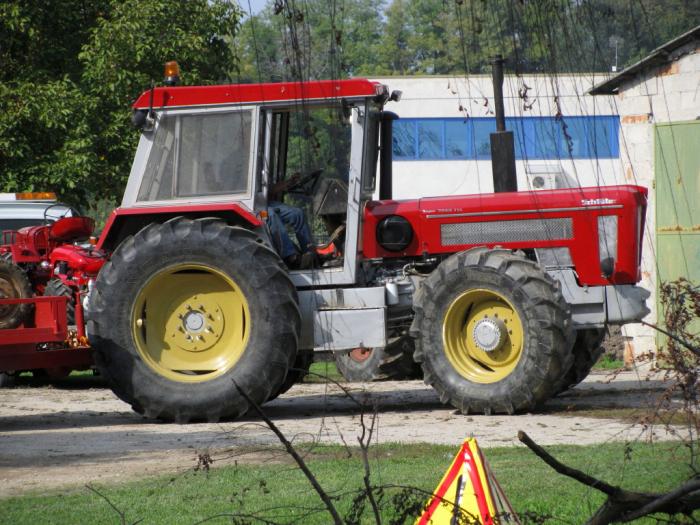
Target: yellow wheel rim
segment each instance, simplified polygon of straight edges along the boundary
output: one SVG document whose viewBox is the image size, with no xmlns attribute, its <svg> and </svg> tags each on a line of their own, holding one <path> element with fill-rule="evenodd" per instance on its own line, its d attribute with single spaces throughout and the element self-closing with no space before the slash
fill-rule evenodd
<svg viewBox="0 0 700 525">
<path fill-rule="evenodd" d="M 235 365 L 245 350 L 250 332 L 250 316 L 247 300 L 237 284 L 227 275 L 208 266 L 197 264 L 183 264 L 170 267 L 154 275 L 139 292 L 131 316 L 131 326 L 137 350 L 145 363 L 160 375 L 171 380 L 190 383 L 208 381 L 223 374 Z"/>
<path fill-rule="evenodd" d="M 522 354 L 524 337 L 522 322 L 518 313 L 511 303 L 502 295 L 494 291 L 486 289 L 474 289 L 461 294 L 448 307 L 443 324 L 443 343 L 446 357 L 458 373 L 470 381 L 485 384 L 497 382 L 505 378 L 515 369 Z"/>
</svg>

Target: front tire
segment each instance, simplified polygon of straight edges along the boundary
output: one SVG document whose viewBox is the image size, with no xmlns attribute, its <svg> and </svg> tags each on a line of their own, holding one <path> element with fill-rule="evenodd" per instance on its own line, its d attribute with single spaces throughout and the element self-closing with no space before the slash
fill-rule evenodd
<svg viewBox="0 0 700 525">
<path fill-rule="evenodd" d="M 422 363 L 425 381 L 434 387 L 443 403 L 450 403 L 464 413 L 512 413 L 533 409 L 555 394 L 556 381 L 571 366 L 573 335 L 570 313 L 557 285 L 536 263 L 506 250 L 477 248 L 450 256 L 423 282 L 415 297 L 415 317 L 411 332 L 417 343 L 416 360 Z"/>
<path fill-rule="evenodd" d="M 95 343 L 97 366 L 118 396 L 147 417 L 184 422 L 195 420 L 215 421 L 244 415 L 250 405 L 238 388 L 259 405 L 280 388 L 296 353 L 300 323 L 296 291 L 278 256 L 250 231 L 230 226 L 216 219 L 197 219 L 175 218 L 163 224 L 152 224 L 122 242 L 99 274 L 90 301 L 90 324 Z"/>
<path fill-rule="evenodd" d="M 605 337 L 605 330 L 601 329 L 586 329 L 577 331 L 576 338 L 572 351 L 573 355 L 573 361 L 569 369 L 562 377 L 556 388 L 557 394 L 572 388 L 582 382 L 589 374 L 595 364 L 603 353 L 604 349 L 601 345 Z"/>
</svg>

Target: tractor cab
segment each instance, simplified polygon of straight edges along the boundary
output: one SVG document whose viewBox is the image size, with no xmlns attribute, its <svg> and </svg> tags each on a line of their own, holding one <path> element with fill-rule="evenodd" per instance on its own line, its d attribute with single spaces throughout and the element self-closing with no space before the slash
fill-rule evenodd
<svg viewBox="0 0 700 525">
<path fill-rule="evenodd" d="M 246 212 L 230 219 L 234 223 L 257 220 L 257 226 L 281 255 L 288 237 L 300 255 L 309 250 L 314 254 L 312 267 L 300 268 L 289 265 L 296 286 L 354 284 L 356 276 L 361 203 L 374 193 L 377 168 L 379 132 L 382 108 L 388 98 L 386 86 L 366 80 L 342 80 L 320 82 L 198 87 L 163 87 L 144 93 L 135 104 L 134 120 L 142 127 L 142 134 L 120 211 L 155 207 L 164 214 L 183 205 L 219 205 L 234 204 Z M 303 246 L 291 225 L 283 222 L 284 232 L 271 227 L 281 209 L 291 208 L 302 215 L 310 233 L 310 246 Z M 129 231 L 128 220 L 122 217 L 122 233 Z M 118 238 L 101 240 L 115 246 Z"/>
</svg>

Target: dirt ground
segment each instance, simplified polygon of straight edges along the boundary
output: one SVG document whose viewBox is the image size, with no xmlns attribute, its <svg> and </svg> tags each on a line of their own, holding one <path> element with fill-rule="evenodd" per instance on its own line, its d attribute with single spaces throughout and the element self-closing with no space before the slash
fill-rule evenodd
<svg viewBox="0 0 700 525">
<path fill-rule="evenodd" d="M 210 454 L 217 466 L 228 463 L 275 459 L 269 447 L 279 444 L 271 431 L 256 416 L 225 423 L 178 425 L 149 421 L 134 413 L 96 378 L 74 378 L 51 387 L 22 387 L 0 390 L 0 498 L 31 491 L 63 488 L 93 482 L 112 482 L 157 474 L 183 471 L 195 467 L 200 454 Z M 358 400 L 378 410 L 378 442 L 427 442 L 457 445 L 467 436 L 476 436 L 482 446 L 515 446 L 517 430 L 524 430 L 539 444 L 590 444 L 602 442 L 647 439 L 678 439 L 661 427 L 648 428 L 635 422 L 654 403 L 666 386 L 662 380 L 642 378 L 634 372 L 625 372 L 612 379 L 600 374 L 592 375 L 578 387 L 550 401 L 540 413 L 511 416 L 464 416 L 441 404 L 433 390 L 419 381 L 347 385 Z M 300 384 L 266 407 L 266 412 L 290 438 L 297 442 L 347 443 L 354 445 L 359 434 L 359 408 L 332 384 Z"/>
</svg>

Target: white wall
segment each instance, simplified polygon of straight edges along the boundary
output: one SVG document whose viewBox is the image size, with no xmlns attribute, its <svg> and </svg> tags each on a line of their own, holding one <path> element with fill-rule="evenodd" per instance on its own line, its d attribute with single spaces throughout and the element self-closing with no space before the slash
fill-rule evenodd
<svg viewBox="0 0 700 525">
<path fill-rule="evenodd" d="M 700 119 L 700 46 L 697 42 L 678 49 L 672 53 L 670 64 L 649 69 L 622 85 L 615 100 L 621 121 L 620 134 L 620 152 L 624 179 L 629 183 L 638 184 L 650 188 L 642 266 L 643 278 L 641 285 L 654 293 L 648 304 L 652 311 L 645 321 L 656 324 L 657 318 L 655 293 L 657 284 L 655 258 L 669 254 L 657 254 L 655 232 L 654 151 L 654 124 Z M 626 335 L 633 338 L 635 355 L 656 350 L 654 330 L 641 325 L 628 325 L 624 330 Z"/>
<path fill-rule="evenodd" d="M 388 85 L 389 89 L 403 91 L 401 102 L 388 104 L 386 108 L 404 118 L 435 118 L 493 117 L 493 93 L 491 77 L 486 74 L 468 77 L 388 77 L 372 79 Z M 506 75 L 504 81 L 504 106 L 506 117 L 553 117 L 560 113 L 567 116 L 617 115 L 614 97 L 592 97 L 585 93 L 605 78 L 601 75 L 577 75 L 528 75 L 520 77 Z M 441 160 L 432 161 L 394 160 L 394 198 L 407 198 L 459 194 L 484 193 L 493 191 L 493 181 L 490 161 L 462 160 L 453 161 Z M 529 190 L 526 172 L 545 171 L 562 173 L 571 186 L 598 186 L 624 183 L 623 170 L 619 159 L 564 159 L 558 160 L 516 160 L 516 168 L 519 190 Z"/>
</svg>

